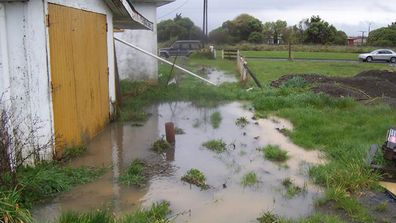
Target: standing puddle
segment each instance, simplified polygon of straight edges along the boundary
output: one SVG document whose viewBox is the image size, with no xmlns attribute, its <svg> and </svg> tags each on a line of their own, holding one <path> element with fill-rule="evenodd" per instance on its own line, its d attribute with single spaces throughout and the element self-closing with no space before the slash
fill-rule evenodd
<svg viewBox="0 0 396 223">
<path fill-rule="evenodd" d="M 205 78 L 212 82 L 216 84 L 220 84 L 227 83 L 237 82 L 237 80 L 235 76 L 231 74 L 228 74 L 221 70 L 217 70 L 212 68 L 203 67 L 199 72 L 205 74 Z"/>
<path fill-rule="evenodd" d="M 153 106 L 149 111 L 154 115 L 141 127 L 134 127 L 130 124 L 112 124 L 95 139 L 89 146 L 87 154 L 72 163 L 73 166 L 112 166 L 111 170 L 98 181 L 77 187 L 71 191 L 63 194 L 49 203 L 36 208 L 33 212 L 37 220 L 46 221 L 56 218 L 61 212 L 70 210 L 83 211 L 107 207 L 120 214 L 129 213 L 141 206 L 148 206 L 153 202 L 165 200 L 170 202 L 173 215 L 178 215 L 175 222 L 252 222 L 264 212 L 269 211 L 287 217 L 298 217 L 310 214 L 314 208 L 314 199 L 320 196 L 320 189 L 308 181 L 307 170 L 310 165 L 322 162 L 317 151 L 307 151 L 291 143 L 279 130 L 292 128 L 291 124 L 279 118 L 273 118 L 255 121 L 251 119 L 253 113 L 237 102 L 213 108 L 197 108 L 192 103 L 175 102 Z M 147 188 L 139 189 L 119 185 L 117 179 L 124 168 L 137 158 L 153 162 L 167 162 L 173 166 L 171 173 L 157 175 L 151 178 Z M 156 155 L 149 149 L 154 141 L 165 135 L 165 122 L 173 121 L 176 126 L 184 130 L 185 134 L 176 136 L 175 150 L 163 155 Z M 279 145 L 282 149 L 287 150 L 290 157 L 283 165 L 264 159 L 263 152 L 256 149 L 270 144 Z M 191 168 L 196 168 L 203 172 L 211 189 L 202 190 L 179 179 Z M 217 154 L 204 148 L 201 144 L 212 139 L 221 139 L 228 144 L 227 151 L 221 154 Z M 282 184 L 282 180 L 288 177 L 293 180 L 294 184 L 304 188 L 303 192 L 291 198 L 286 196 L 286 190 Z M 259 183 L 250 187 L 242 187 L 241 178 L 250 171 L 255 171 Z M 218 129 L 213 128 L 210 122 L 210 115 L 218 111 L 223 118 Z M 236 127 L 235 122 L 239 117 L 246 117 L 250 123 L 244 128 Z"/>
</svg>

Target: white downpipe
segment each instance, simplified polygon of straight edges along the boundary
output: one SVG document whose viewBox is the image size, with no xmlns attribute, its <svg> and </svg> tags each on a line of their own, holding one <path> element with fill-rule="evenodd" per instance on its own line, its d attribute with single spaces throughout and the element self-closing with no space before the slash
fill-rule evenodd
<svg viewBox="0 0 396 223">
<path fill-rule="evenodd" d="M 192 72 L 183 68 L 164 59 L 145 50 L 142 49 L 132 44 L 120 39 L 116 37 L 114 37 L 115 40 L 120 42 L 139 51 L 157 59 L 158 60 L 159 60 L 170 65 L 173 65 L 180 70 L 189 74 L 199 79 L 215 86 L 217 86 L 216 84 L 206 79 L 199 76 L 200 75 L 195 74 Z"/>
</svg>

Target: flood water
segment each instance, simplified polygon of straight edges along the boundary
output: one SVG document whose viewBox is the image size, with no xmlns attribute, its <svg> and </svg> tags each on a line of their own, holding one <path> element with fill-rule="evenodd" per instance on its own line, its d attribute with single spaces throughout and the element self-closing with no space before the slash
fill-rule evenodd
<svg viewBox="0 0 396 223">
<path fill-rule="evenodd" d="M 254 115 L 247 105 L 236 102 L 219 106 L 215 108 L 197 108 L 192 103 L 182 102 L 173 102 L 154 106 L 149 109 L 153 115 L 142 127 L 134 127 L 132 123 L 114 123 L 105 130 L 89 145 L 87 154 L 72 162 L 72 166 L 112 166 L 106 175 L 96 182 L 79 186 L 59 196 L 49 203 L 35 208 L 33 214 L 39 221 L 46 221 L 56 218 L 61 212 L 70 210 L 83 211 L 107 207 L 117 214 L 129 213 L 141 206 L 146 207 L 157 201 L 166 200 L 170 202 L 173 215 L 177 215 L 174 222 L 255 222 L 262 212 L 269 211 L 287 217 L 298 217 L 310 214 L 314 208 L 314 198 L 320 196 L 322 190 L 310 183 L 306 172 L 310 165 L 322 162 L 320 154 L 314 151 L 307 151 L 295 145 L 276 129 L 292 129 L 292 125 L 287 121 L 277 118 L 264 119 L 255 121 L 251 119 Z M 132 187 L 121 186 L 117 181 L 118 176 L 133 160 L 138 158 L 151 162 L 161 162 L 170 164 L 173 168 L 165 174 L 158 174 L 151 178 L 147 187 L 140 189 Z M 153 142 L 165 135 L 165 123 L 171 121 L 186 134 L 176 136 L 175 149 L 161 155 L 153 153 L 149 148 Z M 275 144 L 288 151 L 290 158 L 283 166 L 265 159 L 262 152 L 256 149 L 269 144 Z M 179 179 L 191 168 L 196 168 L 204 173 L 211 188 L 207 190 L 201 190 L 195 186 L 183 182 Z M 290 177 L 296 185 L 307 188 L 304 192 L 292 198 L 285 196 L 286 192 L 281 183 L 285 177 Z M 212 139 L 221 139 L 228 144 L 226 153 L 217 154 L 204 148 L 201 144 Z M 253 170 L 259 179 L 258 184 L 251 187 L 242 187 L 241 182 L 242 176 Z M 216 111 L 221 113 L 222 120 L 218 129 L 213 128 L 210 122 L 210 115 Z M 246 127 L 240 128 L 235 125 L 236 118 L 245 117 L 250 121 Z"/>
</svg>

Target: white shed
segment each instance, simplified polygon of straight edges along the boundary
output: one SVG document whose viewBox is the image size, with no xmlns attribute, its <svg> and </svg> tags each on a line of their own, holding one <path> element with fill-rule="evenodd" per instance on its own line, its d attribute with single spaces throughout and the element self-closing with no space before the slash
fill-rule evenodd
<svg viewBox="0 0 396 223">
<path fill-rule="evenodd" d="M 140 80 L 157 80 L 158 76 L 158 61 L 154 58 L 132 49 L 120 43 L 116 43 L 116 50 L 118 70 L 121 79 Z M 176 0 L 132 0 L 135 7 L 141 13 L 148 19 L 153 22 L 153 31 L 124 30 L 123 32 L 115 33 L 115 36 L 119 38 L 135 45 L 151 53 L 156 55 L 158 54 L 157 41 L 157 8 L 175 1 Z"/>
<path fill-rule="evenodd" d="M 61 154 L 64 147 L 77 146 L 86 143 L 105 127 L 114 111 L 114 106 L 116 102 L 115 83 L 115 63 L 113 33 L 113 28 L 126 29 L 138 29 L 153 30 L 153 23 L 138 13 L 134 8 L 130 0 L 27 0 L 0 0 L 0 81 L 1 109 L 8 108 L 20 114 L 28 125 L 34 125 L 36 120 L 40 120 L 39 136 L 41 143 L 47 142 L 51 137 L 56 136 L 55 145 L 48 151 L 42 151 L 41 155 L 46 159 L 50 159 Z"/>
</svg>

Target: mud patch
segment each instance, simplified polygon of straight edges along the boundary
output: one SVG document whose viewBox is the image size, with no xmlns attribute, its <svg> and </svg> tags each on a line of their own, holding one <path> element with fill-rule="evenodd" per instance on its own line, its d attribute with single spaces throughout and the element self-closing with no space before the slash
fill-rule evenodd
<svg viewBox="0 0 396 223">
<path fill-rule="evenodd" d="M 89 165 L 94 166 L 113 166 L 112 170 L 97 182 L 80 186 L 45 205 L 35 208 L 34 215 L 39 221 L 47 221 L 56 217 L 63 211 L 71 210 L 82 211 L 107 207 L 117 214 L 129 213 L 140 206 L 147 206 L 156 201 L 166 200 L 170 202 L 173 214 L 178 215 L 175 222 L 252 222 L 265 211 L 271 211 L 281 216 L 294 218 L 309 215 L 314 209 L 314 199 L 321 195 L 321 188 L 310 183 L 307 172 L 309 167 L 322 162 L 320 153 L 313 151 L 307 151 L 295 145 L 276 129 L 292 130 L 291 124 L 285 120 L 274 117 L 256 120 L 241 128 L 234 124 L 239 117 L 246 117 L 250 120 L 255 114 L 240 103 L 232 103 L 213 108 L 197 108 L 192 103 L 174 102 L 151 107 L 149 111 L 153 115 L 142 127 L 134 127 L 130 123 L 122 124 L 117 123 L 110 126 L 95 139 L 89 146 L 86 154 L 72 163 L 73 166 Z M 120 185 L 117 179 L 122 171 L 135 159 L 145 160 L 147 165 L 152 165 L 153 172 L 149 174 L 150 180 L 145 188 L 128 187 Z M 159 154 L 149 150 L 153 142 L 165 134 L 165 123 L 170 121 L 184 130 L 185 134 L 176 136 L 175 147 Z M 287 151 L 290 158 L 284 165 L 264 159 L 263 152 L 257 149 L 270 144 L 278 146 Z M 211 185 L 210 189 L 205 190 L 181 181 L 182 176 L 192 168 L 200 170 L 205 176 L 207 184 Z M 304 187 L 305 191 L 291 198 L 286 196 L 282 180 L 289 177 L 298 187 Z M 216 153 L 203 147 L 202 144 L 213 139 L 222 139 L 227 145 L 224 153 Z M 258 182 L 250 187 L 244 187 L 241 182 L 244 175 L 254 172 Z M 217 129 L 213 127 L 209 118 L 215 112 L 221 113 L 222 120 Z M 200 126 L 193 125 L 198 119 Z"/>
<path fill-rule="evenodd" d="M 393 72 L 381 70 L 371 70 L 362 72 L 353 77 L 348 77 L 344 78 L 338 77 L 330 77 L 314 74 L 310 75 L 306 74 L 296 74 L 286 75 L 272 82 L 270 86 L 279 87 L 287 81 L 295 77 L 302 77 L 306 82 L 314 85 L 313 90 L 315 92 L 322 92 L 334 97 L 351 97 L 359 101 L 363 101 L 370 103 L 378 101 L 382 101 L 396 108 L 396 72 Z"/>
</svg>

